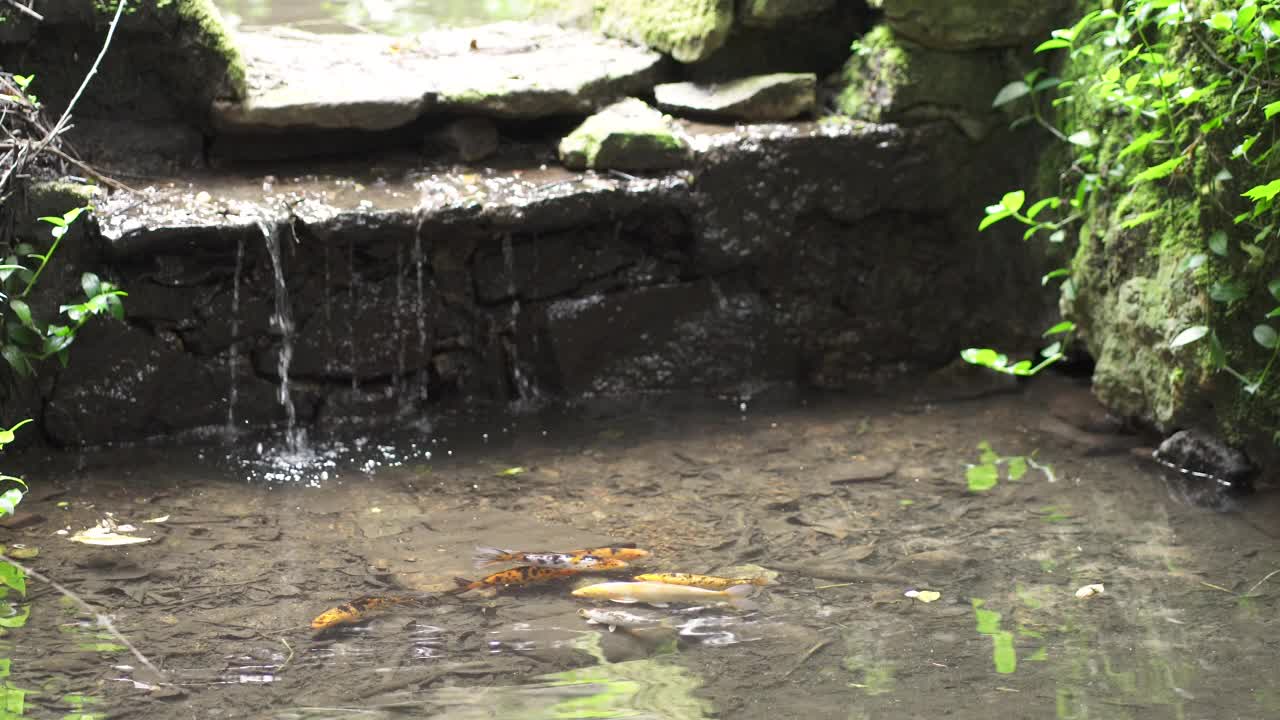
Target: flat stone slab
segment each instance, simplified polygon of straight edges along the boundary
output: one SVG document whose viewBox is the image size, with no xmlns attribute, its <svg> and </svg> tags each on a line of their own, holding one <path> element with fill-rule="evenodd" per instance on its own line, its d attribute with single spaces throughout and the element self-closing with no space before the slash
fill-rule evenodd
<svg viewBox="0 0 1280 720">
<path fill-rule="evenodd" d="M 400 38 L 376 34 L 322 35 L 282 29 L 241 33 L 236 38 L 247 63 L 248 96 L 244 102 L 214 104 L 214 127 L 223 132 L 286 128 L 384 130 L 402 126 L 432 111 L 506 118 L 534 118 L 567 114 L 586 114 L 628 95 L 645 92 L 659 81 L 663 56 L 651 50 L 583 31 L 526 23 L 500 23 L 476 28 L 438 30 Z"/>
<path fill-rule="evenodd" d="M 725 120 L 768 121 L 781 121 L 812 113 L 816 104 L 816 75 L 812 73 L 775 73 L 771 74 L 746 77 L 725 82 L 704 84 L 688 82 L 661 84 L 654 88 L 655 99 L 662 109 L 675 114 Z"/>
</svg>

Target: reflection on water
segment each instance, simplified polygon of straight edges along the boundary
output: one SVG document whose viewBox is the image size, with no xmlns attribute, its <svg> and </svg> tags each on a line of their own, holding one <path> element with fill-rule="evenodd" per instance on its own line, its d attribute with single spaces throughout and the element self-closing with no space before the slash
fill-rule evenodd
<svg viewBox="0 0 1280 720">
<path fill-rule="evenodd" d="M 371 30 L 380 32 L 403 33 L 439 27 L 461 27 L 501 21 L 530 19 L 540 9 L 545 12 L 550 4 L 540 4 L 535 0 L 328 0 L 321 2 L 314 0 L 216 0 L 216 4 L 230 21 L 245 26 L 287 25 L 314 32 L 346 32 Z M 571 12 L 577 14 L 590 10 L 591 0 L 568 0 L 557 5 L 557 13 Z"/>
<path fill-rule="evenodd" d="M 273 714 L 277 720 L 312 720 L 343 717 L 396 718 L 409 716 L 439 718 L 450 720 L 491 720 L 495 718 L 538 720 L 625 718 L 660 720 L 701 720 L 712 717 L 709 704 L 693 695 L 702 684 L 698 678 L 677 663 L 664 659 L 646 659 L 599 665 L 538 676 L 527 684 L 483 687 L 445 687 L 402 698 L 387 698 L 376 707 L 298 707 Z"/>
<path fill-rule="evenodd" d="M 129 666 L 130 656 L 48 591 L 0 609 L 4 702 L 38 718 L 76 712 L 160 720 L 176 706 L 157 702 L 152 693 L 173 693 L 198 716 L 309 718 L 700 718 L 714 716 L 745 720 L 910 717 L 990 718 L 1276 717 L 1280 699 L 1268 681 L 1280 654 L 1273 637 L 1280 592 L 1280 549 L 1267 532 L 1280 514 L 1260 496 L 1239 516 L 1217 514 L 1171 501 L 1155 469 L 1127 456 L 1082 458 L 1032 431 L 1044 400 L 1014 397 L 961 405 L 774 409 L 755 401 L 745 419 L 737 409 L 602 412 L 580 419 L 544 414 L 490 423 L 439 418 L 430 430 L 366 431 L 369 441 L 315 446 L 334 464 L 306 470 L 300 480 L 245 474 L 257 444 L 213 468 L 204 457 L 228 450 L 139 448 L 84 454 L 67 470 L 43 455 L 29 462 L 45 475 L 69 478 L 57 495 L 23 506 L 53 520 L 12 541 L 40 546 L 40 567 L 105 610 L 135 645 L 162 663 L 172 683 L 166 687 Z M 443 596 L 457 575 L 470 576 L 476 544 L 546 550 L 637 542 L 655 554 L 636 571 L 729 574 L 746 563 L 780 573 L 752 613 L 722 607 L 591 605 L 572 597 L 573 581 L 487 595 Z M 126 548 L 84 548 L 52 532 L 92 526 L 106 511 L 131 520 L 162 516 L 153 543 Z M 433 603 L 396 605 L 317 637 L 307 625 L 318 612 L 364 595 L 433 596 Z M 585 607 L 601 613 L 625 609 L 634 629 L 586 623 Z M 898 468 L 881 479 L 849 482 L 868 462 L 891 460 Z M 903 596 L 910 587 L 935 589 L 941 596 L 929 604 Z M 1105 582 L 1106 594 L 1079 599 L 1076 589 Z M 72 698 L 89 692 L 105 700 L 73 708 Z"/>
</svg>

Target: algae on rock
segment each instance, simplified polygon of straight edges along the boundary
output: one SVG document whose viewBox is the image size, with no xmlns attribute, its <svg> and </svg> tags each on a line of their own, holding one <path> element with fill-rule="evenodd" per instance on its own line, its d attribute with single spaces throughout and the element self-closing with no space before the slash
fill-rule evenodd
<svg viewBox="0 0 1280 720">
<path fill-rule="evenodd" d="M 597 19 L 598 26 L 605 34 L 645 45 L 670 54 L 676 60 L 687 63 L 702 60 L 724 44 L 733 22 L 734 0 L 611 0 L 602 7 Z"/>
<path fill-rule="evenodd" d="M 559 153 L 562 162 L 571 169 L 589 169 L 650 170 L 682 167 L 688 163 L 688 147 L 667 116 L 638 99 L 628 98 L 607 107 L 589 118 L 560 142 Z"/>
</svg>

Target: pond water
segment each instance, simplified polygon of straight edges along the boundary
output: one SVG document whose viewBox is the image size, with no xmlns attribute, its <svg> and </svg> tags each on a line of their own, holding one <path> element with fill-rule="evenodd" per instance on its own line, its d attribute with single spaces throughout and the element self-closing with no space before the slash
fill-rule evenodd
<svg viewBox="0 0 1280 720">
<path fill-rule="evenodd" d="M 443 27 L 462 27 L 509 20 L 527 20 L 534 16 L 537 5 L 536 0 L 327 0 L 320 2 L 313 0 L 215 0 L 215 4 L 230 21 L 244 27 L 283 25 L 314 32 L 337 32 L 370 31 L 394 33 L 411 32 Z M 555 15 L 559 19 L 590 10 L 591 0 L 581 0 L 582 11 L 574 10 L 574 3 L 563 3 Z"/>
<path fill-rule="evenodd" d="M 7 543 L 39 548 L 29 564 L 109 613 L 119 631 L 167 675 L 156 678 L 110 635 L 45 584 L 31 579 L 26 603 L 13 594 L 0 649 L 6 717 L 254 718 L 887 718 L 1272 718 L 1280 716 L 1275 670 L 1280 657 L 1280 575 L 1263 580 L 1280 566 L 1280 501 L 1267 491 L 1240 500 L 1229 513 L 1197 507 L 1153 465 L 1112 443 L 1092 444 L 1050 417 L 1046 408 L 1075 385 L 1049 378 L 1019 392 L 943 403 L 895 392 L 876 396 L 630 403 L 483 421 L 456 419 L 316 443 L 321 450 L 287 468 L 254 438 L 232 449 L 198 445 L 9 457 L 6 469 L 25 471 L 34 491 L 21 508 L 41 517 L 20 530 L 0 530 Z M 778 574 L 757 596 L 758 608 L 613 606 L 665 619 L 661 627 L 631 632 L 585 623 L 571 581 L 495 594 L 441 595 L 457 575 L 474 578 L 473 546 L 559 551 L 629 541 L 653 552 L 636 570 Z M 308 625 L 323 610 L 362 596 L 406 596 L 417 599 L 317 636 Z M 128 547 L 92 547 L 69 542 L 68 535 L 108 518 L 154 540 Z M 941 594 L 929 604 L 903 595 L 910 589 Z M 1104 594 L 1080 599 L 1078 588 L 1103 583 Z"/>
</svg>

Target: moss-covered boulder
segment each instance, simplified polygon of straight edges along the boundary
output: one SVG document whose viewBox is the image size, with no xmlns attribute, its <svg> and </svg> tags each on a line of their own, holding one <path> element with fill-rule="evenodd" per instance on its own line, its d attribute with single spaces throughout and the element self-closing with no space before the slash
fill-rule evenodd
<svg viewBox="0 0 1280 720">
<path fill-rule="evenodd" d="M 655 100 L 662 109 L 675 114 L 722 120 L 767 121 L 781 121 L 813 113 L 816 101 L 816 76 L 811 73 L 776 73 L 767 75 L 746 77 L 722 83 L 671 83 L 658 85 L 654 89 Z"/>
<path fill-rule="evenodd" d="M 612 105 L 590 117 L 559 143 L 559 156 L 566 167 L 579 170 L 586 169 L 649 170 L 678 168 L 687 164 L 689 156 L 688 146 L 668 117 L 638 99 L 628 98 Z"/>
<path fill-rule="evenodd" d="M 611 0 L 600 9 L 597 20 L 598 28 L 608 35 L 639 43 L 667 53 L 677 60 L 685 63 L 703 60 L 725 43 L 733 23 L 734 13 L 734 0 Z"/>
<path fill-rule="evenodd" d="M 992 100 L 1007 80 L 1008 74 L 998 53 L 991 51 L 954 52 L 931 49 L 900 37 L 889 26 L 879 25 L 863 37 L 842 71 L 843 88 L 837 99 L 838 109 L 844 114 L 873 122 L 894 121 L 918 121 L 941 118 L 951 120 L 973 139 L 983 138 L 1000 121 L 1001 115 L 991 108 Z"/>
<path fill-rule="evenodd" d="M 746 25 L 769 27 L 791 18 L 812 16 L 828 10 L 836 4 L 836 0 L 739 0 L 738 21 Z"/>
<path fill-rule="evenodd" d="M 868 0 L 869 5 L 883 10 L 885 19 L 896 32 L 928 47 L 952 50 L 1019 46 L 1041 39 L 1067 9 L 1070 0 Z"/>
</svg>

